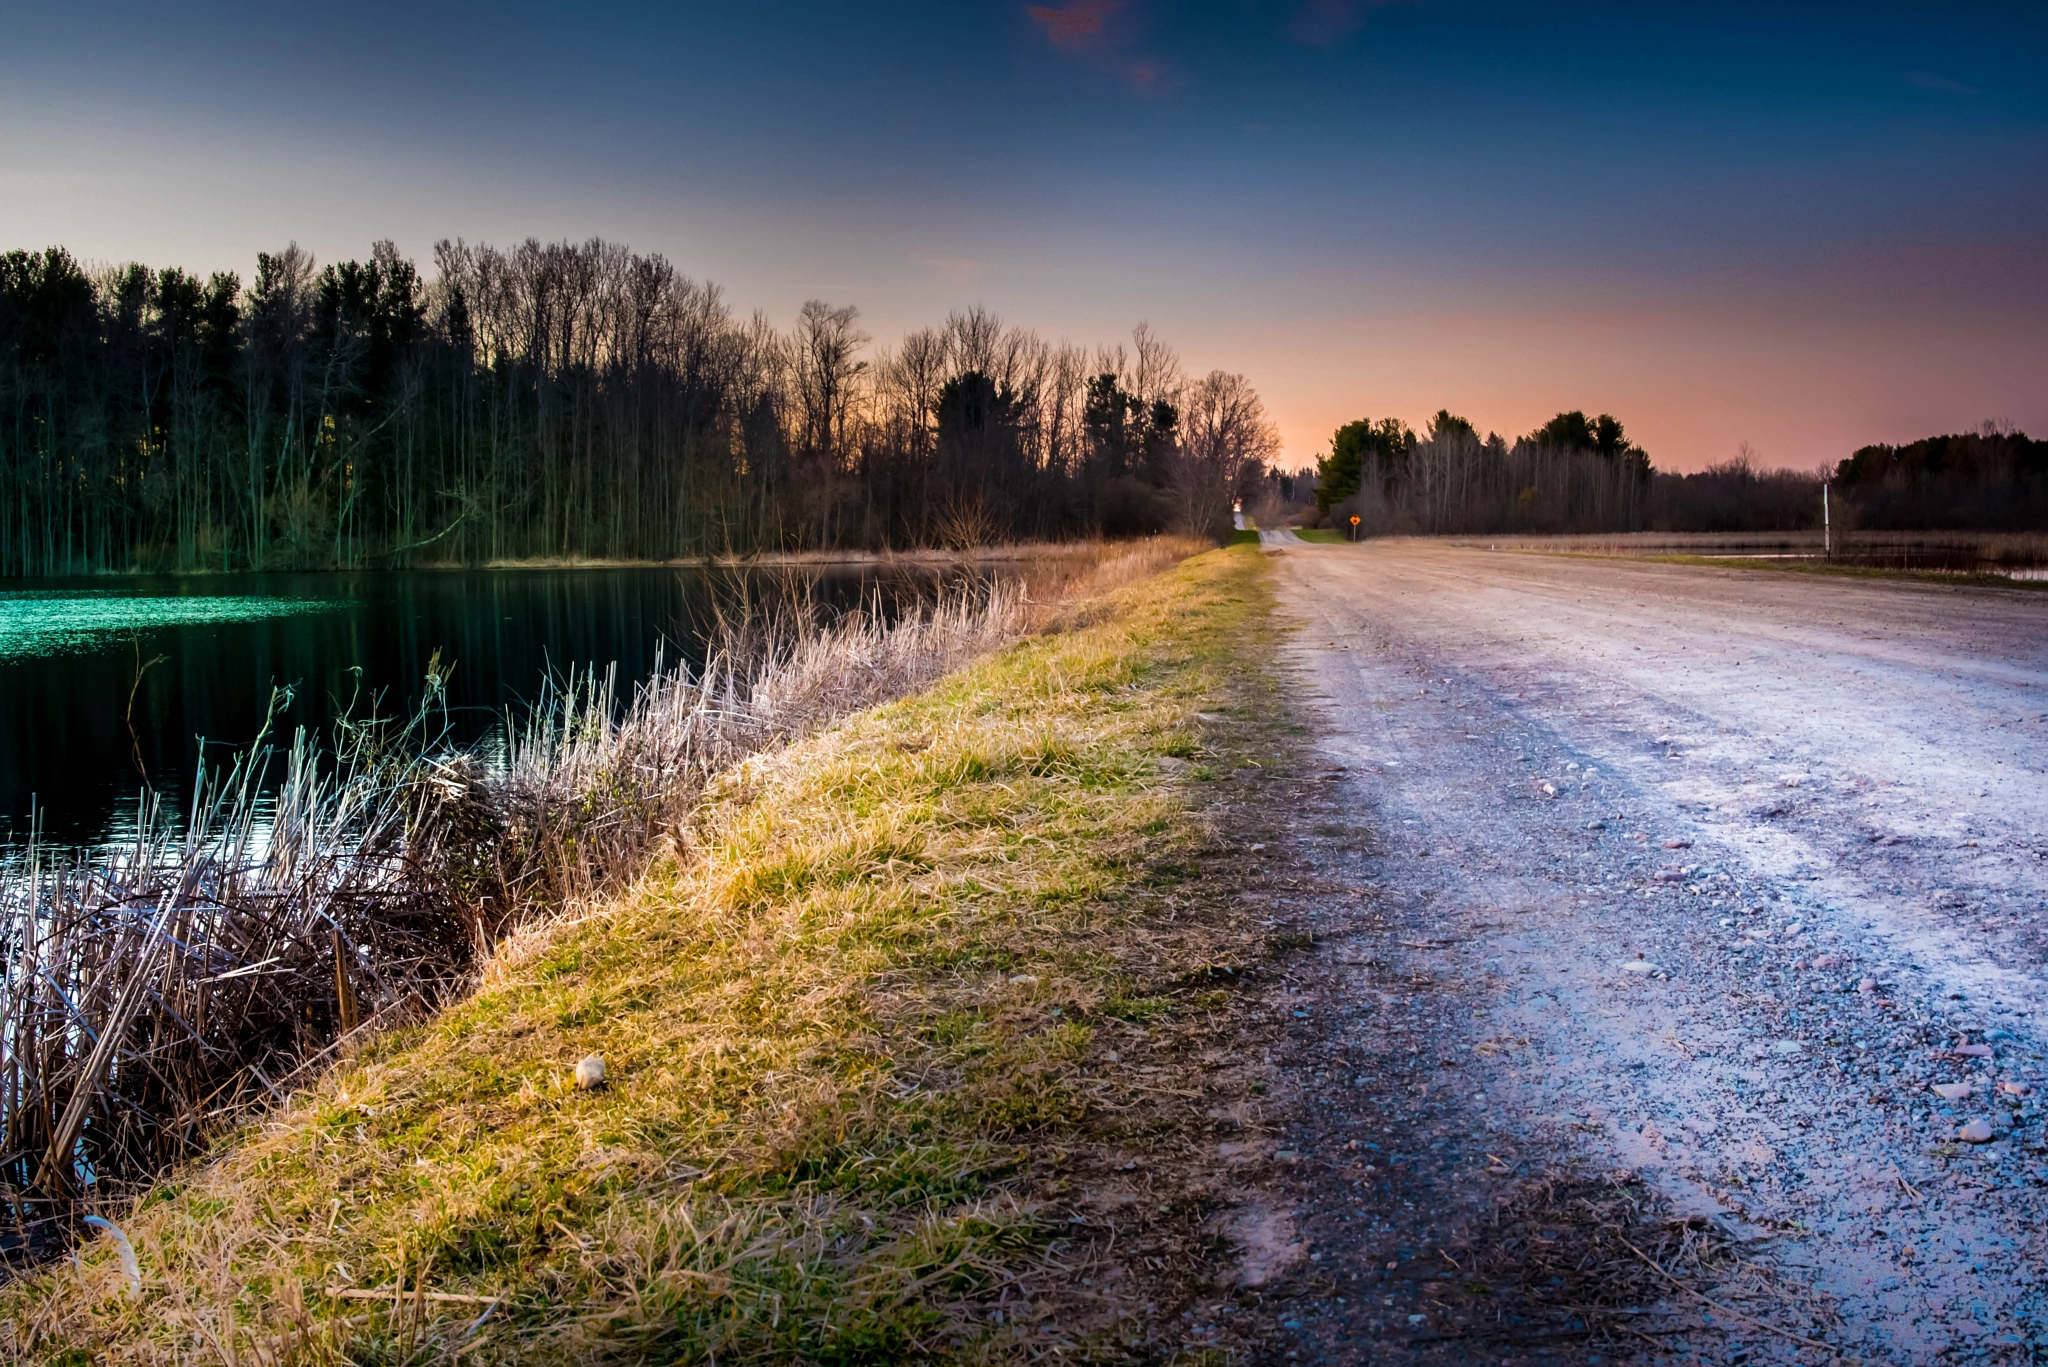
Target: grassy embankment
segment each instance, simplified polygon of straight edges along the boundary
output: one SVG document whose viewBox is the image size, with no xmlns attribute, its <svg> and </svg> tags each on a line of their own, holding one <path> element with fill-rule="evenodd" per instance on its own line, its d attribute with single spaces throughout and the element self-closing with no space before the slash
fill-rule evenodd
<svg viewBox="0 0 2048 1367">
<path fill-rule="evenodd" d="M 393 1031 L 118 1217 L 139 1256 L 140 1294 L 131 1294 L 112 1239 L 96 1240 L 71 1262 L 0 1290 L 11 1355 L 43 1362 L 893 1361 L 926 1354 L 997 1360 L 1050 1341 L 1031 1308 L 1063 1274 L 1059 1148 L 1132 1067 L 1095 1038 L 1102 1024 L 1170 1013 L 1198 994 L 1200 942 L 1161 932 L 1162 900 L 1202 833 L 1182 791 L 1208 754 L 1197 707 L 1214 707 L 1266 605 L 1256 551 L 1209 553 L 1091 606 L 1064 631 L 1032 638 L 904 700 L 742 765 L 712 786 L 694 843 L 596 914 L 515 937 L 493 957 L 474 996 L 421 1025 Z M 590 1053 L 606 1060 L 606 1085 L 578 1091 L 571 1069 Z"/>
</svg>

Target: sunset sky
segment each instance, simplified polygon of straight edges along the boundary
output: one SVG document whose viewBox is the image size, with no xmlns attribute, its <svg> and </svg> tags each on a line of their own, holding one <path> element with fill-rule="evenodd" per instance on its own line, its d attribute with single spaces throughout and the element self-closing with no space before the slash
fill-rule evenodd
<svg viewBox="0 0 2048 1367">
<path fill-rule="evenodd" d="M 1516 5 L 1448 0 L 1000 3 L 149 5 L 0 5 L 0 247 L 64 244 L 86 259 L 239 270 L 294 238 L 325 260 L 359 255 L 387 235 L 425 265 L 436 238 L 610 237 L 662 254 L 786 327 L 805 298 L 856 304 L 881 342 L 972 302 L 1053 335 L 1101 344 L 1144 318 L 1176 344 L 1189 368 L 1246 372 L 1281 422 L 1291 463 L 1310 461 L 1342 420 L 1392 414 L 1418 424 L 1442 405 L 1511 437 L 1570 407 L 1616 413 L 1662 468 L 1699 468 L 1750 443 L 1765 463 L 1809 468 L 1856 447 L 2003 420 L 2048 436 L 2048 11 L 2038 3 L 1793 5 Z"/>
</svg>

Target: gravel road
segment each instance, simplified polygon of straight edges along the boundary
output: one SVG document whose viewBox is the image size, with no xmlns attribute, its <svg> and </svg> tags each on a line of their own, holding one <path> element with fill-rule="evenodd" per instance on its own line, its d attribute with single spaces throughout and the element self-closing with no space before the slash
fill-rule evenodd
<svg viewBox="0 0 2048 1367">
<path fill-rule="evenodd" d="M 1364 837 L 1330 869 L 1369 885 L 1374 918 L 1321 923 L 1322 973 L 1293 1016 L 1329 1022 L 1277 1063 L 1309 1099 L 1290 1142 L 1326 1175 L 1302 1181 L 1288 1214 L 1326 1283 L 1286 1321 L 1304 1358 L 1386 1361 L 1397 1342 L 1422 1343 L 1441 1315 L 1421 1293 L 1373 1285 L 1438 1202 L 1480 1212 L 1560 1162 L 1638 1179 L 1733 1248 L 1760 1280 L 1722 1295 L 1673 1292 L 1652 1343 L 1700 1361 L 2048 1361 L 2048 1274 L 2043 1267 L 2048 1148 L 2042 1125 L 2048 1027 L 2048 594 L 1515 554 L 1413 541 L 1329 548 L 1269 537 L 1306 718 Z M 1426 1112 L 1435 1156 L 1426 1181 L 1384 1156 Z M 1501 1361 L 1466 1324 L 1450 1360 Z M 1798 1291 L 1764 1306 L 1758 1285 Z"/>
</svg>

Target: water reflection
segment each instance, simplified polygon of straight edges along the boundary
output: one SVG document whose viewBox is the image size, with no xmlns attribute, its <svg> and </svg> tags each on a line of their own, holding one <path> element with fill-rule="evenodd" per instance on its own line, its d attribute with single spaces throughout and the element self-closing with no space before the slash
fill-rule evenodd
<svg viewBox="0 0 2048 1367">
<path fill-rule="evenodd" d="M 830 611 L 877 599 L 889 613 L 934 591 L 935 577 L 900 571 L 813 576 L 798 585 L 786 577 L 668 569 L 586 569 L 300 575 L 27 583 L 0 593 L 0 829 L 25 834 L 32 803 L 48 836 L 63 843 L 95 843 L 131 823 L 145 774 L 167 803 L 186 803 L 202 738 L 214 766 L 257 736 L 273 689 L 290 689 L 291 701 L 276 721 L 284 735 L 300 724 L 325 730 L 341 714 L 373 707 L 387 715 L 414 707 L 433 656 L 454 666 L 446 688 L 452 738 L 467 744 L 487 737 L 501 713 L 536 697 L 545 679 L 573 668 L 617 664 L 622 688 L 649 676 L 659 656 L 696 659 L 718 615 L 744 603 L 808 593 Z"/>
</svg>

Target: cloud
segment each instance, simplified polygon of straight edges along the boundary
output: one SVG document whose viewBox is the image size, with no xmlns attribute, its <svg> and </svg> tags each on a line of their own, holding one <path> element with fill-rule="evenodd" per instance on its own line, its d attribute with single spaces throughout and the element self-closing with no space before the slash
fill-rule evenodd
<svg viewBox="0 0 2048 1367">
<path fill-rule="evenodd" d="M 1114 76 L 1140 96 L 1159 96 L 1174 87 L 1173 68 L 1162 59 L 1132 52 L 1135 36 L 1129 15 L 1118 18 L 1125 5 L 1124 0 L 1072 0 L 1062 7 L 1031 6 L 1025 11 L 1055 48 L 1073 54 L 1084 65 Z"/>
<path fill-rule="evenodd" d="M 1315 46 L 1329 46 L 1348 36 L 1364 24 L 1364 10 L 1387 0 L 1305 0 L 1298 7 L 1288 25 L 1288 33 L 1297 40 Z"/>
<path fill-rule="evenodd" d="M 1163 63 L 1142 59 L 1122 64 L 1121 73 L 1137 92 L 1144 94 L 1159 93 L 1165 85 L 1169 72 Z"/>
<path fill-rule="evenodd" d="M 1981 93 L 1978 89 L 1936 74 L 1922 71 L 1915 71 L 1908 74 L 1907 78 L 1910 83 L 1921 88 L 1940 92 L 1960 95 L 1973 96 Z"/>
<path fill-rule="evenodd" d="M 1071 0 L 1068 4 L 1057 8 L 1041 6 L 1028 7 L 1027 12 L 1055 46 L 1072 50 L 1096 45 L 1101 41 L 1106 20 L 1121 7 L 1122 0 Z"/>
</svg>

